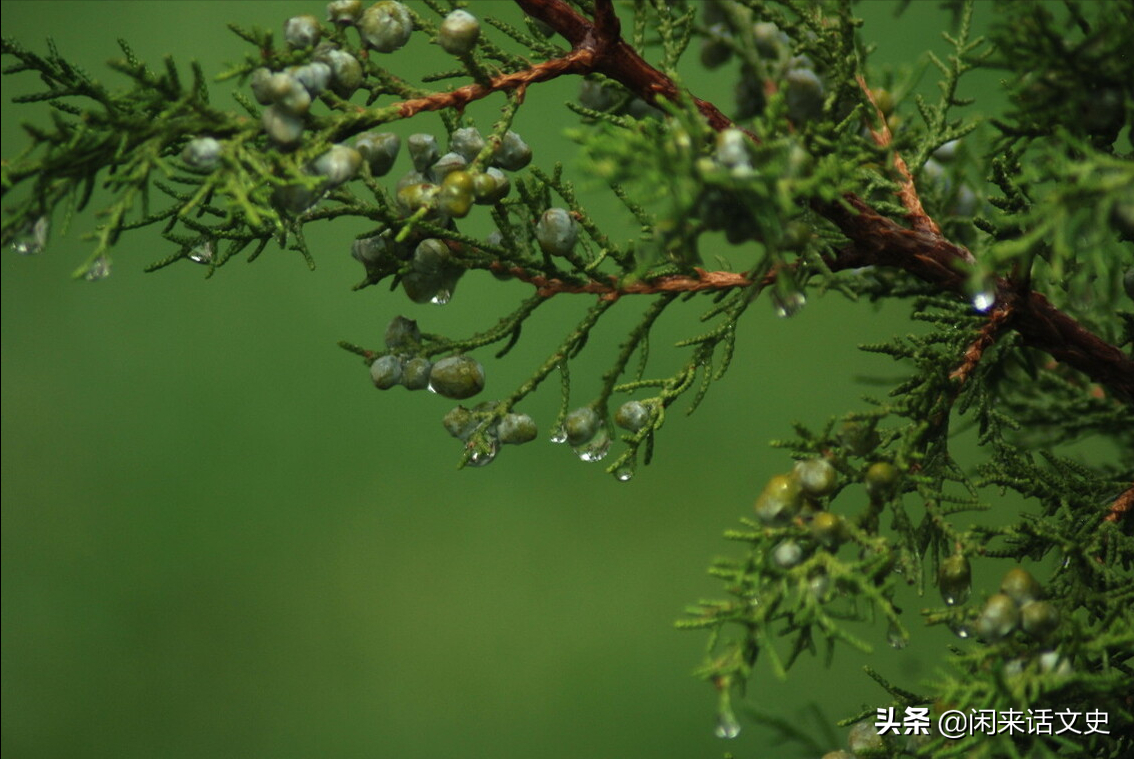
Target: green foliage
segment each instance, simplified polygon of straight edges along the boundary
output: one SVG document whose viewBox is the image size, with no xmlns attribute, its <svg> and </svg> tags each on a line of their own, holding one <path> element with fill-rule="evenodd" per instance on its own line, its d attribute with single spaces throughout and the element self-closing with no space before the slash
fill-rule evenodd
<svg viewBox="0 0 1134 759">
<path fill-rule="evenodd" d="M 999 4 L 989 39 L 973 35 L 973 3 L 958 4 L 949 57 L 931 57 L 941 94 L 934 104 L 915 92 L 913 73 L 874 71 L 850 2 L 575 2 L 523 0 L 523 19 L 454 15 L 448 3 L 378 3 L 358 15 L 344 5 L 331 22 L 292 28 L 282 47 L 268 30 L 231 28 L 254 49 L 217 79 L 238 82 L 236 111 L 215 106 L 198 65 L 187 82 L 169 58 L 155 74 L 120 41 L 126 89 L 112 92 L 50 47 L 46 58 L 6 38 L 7 74 L 36 73 L 47 89 L 17 100 L 51 105 L 51 126 L 27 125 L 30 148 L 3 164 L 3 244 L 26 254 L 43 249 L 51 226 L 67 227 L 100 186 L 110 195 L 76 276 L 102 279 L 121 235 L 156 225 L 175 252 L 149 264 L 155 270 L 189 260 L 213 273 L 247 249 L 254 260 L 273 243 L 316 265 L 303 230 L 313 222 L 358 219 L 368 227 L 351 246 L 365 273 L 356 290 L 385 284 L 417 303 L 448 303 L 468 272 L 481 271 L 534 289 L 461 337 L 435 334 L 394 316 L 383 347 L 341 345 L 364 359 L 376 387 L 424 389 L 461 401 L 489 386 L 496 399 L 450 410 L 443 425 L 461 444 L 460 465 L 490 464 L 504 443 L 528 443 L 540 428 L 624 482 L 653 459 L 655 441 L 678 399 L 690 413 L 733 364 L 743 316 L 762 294 L 780 317 L 792 317 L 816 294 L 838 292 L 856 301 L 908 300 L 912 332 L 862 349 L 896 361 L 907 374 L 858 409 L 775 443 L 798 462 L 759 493 L 753 518 L 725 534 L 743 553 L 711 565 L 728 598 L 701 600 L 678 627 L 709 631 L 708 655 L 698 674 L 718 690 L 719 736 L 739 732 L 736 704 L 764 660 L 783 679 L 803 653 L 871 652 L 879 621 L 890 646 L 904 647 L 924 624 L 945 624 L 964 640 L 934 682 L 915 694 L 871 673 L 892 699 L 847 718 L 860 721 L 882 708 L 1104 711 L 1112 731 L 1078 740 L 1019 733 L 903 741 L 873 737 L 863 756 L 1118 756 L 1131 752 L 1134 555 L 1130 510 L 1134 498 L 1133 297 L 1134 175 L 1131 140 L 1134 16 L 1125 4 Z M 569 133 L 582 159 L 569 166 L 512 130 L 527 88 L 566 75 L 586 76 Z M 484 348 L 507 355 L 540 305 L 566 297 L 586 298 L 587 309 L 516 388 L 496 389 Z M 578 397 L 571 369 L 613 312 L 637 309 L 593 396 Z M 1010 558 L 1041 573 L 1044 599 L 1012 599 L 982 587 L 968 604 L 969 568 Z M 679 72 L 692 51 L 711 69 L 736 58 L 736 103 L 712 106 L 683 89 Z M 1012 107 L 987 123 L 965 110 L 964 76 L 987 66 L 1005 70 Z M 662 315 L 695 298 L 708 299 L 669 364 L 651 357 L 650 336 Z M 399 51 L 414 35 L 436 41 L 453 59 L 414 83 L 399 73 Z M 534 420 L 520 406 L 553 376 L 561 394 L 555 419 Z M 428 112 L 440 113 L 445 133 L 401 138 L 383 128 Z M 997 490 L 1026 498 L 1028 510 L 966 524 L 995 505 Z M 937 583 L 946 605 L 911 613 L 900 599 Z M 958 460 L 955 440 L 971 429 L 982 454 L 976 465 Z M 464 108 L 492 95 L 495 120 L 477 123 Z M 493 228 L 484 238 L 466 231 L 475 223 Z"/>
</svg>

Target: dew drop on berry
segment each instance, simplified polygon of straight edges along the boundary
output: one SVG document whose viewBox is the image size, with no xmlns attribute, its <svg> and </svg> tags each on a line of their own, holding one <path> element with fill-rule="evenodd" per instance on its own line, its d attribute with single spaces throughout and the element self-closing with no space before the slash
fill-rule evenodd
<svg viewBox="0 0 1134 759">
<path fill-rule="evenodd" d="M 605 430 L 600 430 L 590 441 L 585 444 L 572 448 L 582 462 L 597 462 L 603 460 L 609 452 L 611 440 Z"/>
</svg>

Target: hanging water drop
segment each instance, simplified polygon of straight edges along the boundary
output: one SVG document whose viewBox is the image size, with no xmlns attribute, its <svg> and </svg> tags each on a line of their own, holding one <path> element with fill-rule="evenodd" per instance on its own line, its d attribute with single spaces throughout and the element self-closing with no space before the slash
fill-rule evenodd
<svg viewBox="0 0 1134 759">
<path fill-rule="evenodd" d="M 604 428 L 598 432 L 590 441 L 583 445 L 574 447 L 573 450 L 583 462 L 595 462 L 600 461 L 605 458 L 610 448 L 611 440 Z"/>
<path fill-rule="evenodd" d="M 795 290 L 783 294 L 775 293 L 771 295 L 774 313 L 781 318 L 789 318 L 800 312 L 806 306 L 806 297 L 801 291 Z"/>
<path fill-rule="evenodd" d="M 567 434 L 565 429 L 561 426 L 553 430 L 550 435 L 550 442 L 558 444 L 566 443 L 567 438 Z"/>
<path fill-rule="evenodd" d="M 615 472 L 615 476 L 618 481 L 623 482 L 627 482 L 631 480 L 634 475 L 634 469 L 630 466 L 621 466 Z"/>
<path fill-rule="evenodd" d="M 436 305 L 445 305 L 451 301 L 452 293 L 449 289 L 443 288 L 437 291 L 431 298 L 429 302 Z"/>
<path fill-rule="evenodd" d="M 955 622 L 948 625 L 951 631 L 959 638 L 964 639 L 971 637 L 972 633 L 970 626 L 964 622 Z"/>
<path fill-rule="evenodd" d="M 188 259 L 198 264 L 207 265 L 213 261 L 215 250 L 213 242 L 209 240 L 193 248 L 188 255 Z"/>
<path fill-rule="evenodd" d="M 905 648 L 909 642 L 908 636 L 904 633 L 899 625 L 895 622 L 891 622 L 887 632 L 887 642 L 892 648 L 900 650 Z"/>
<path fill-rule="evenodd" d="M 499 444 L 496 438 L 492 437 L 485 441 L 489 445 L 485 448 L 478 447 L 474 448 L 468 460 L 468 465 L 476 467 L 482 467 L 491 463 L 495 458 L 499 450 Z"/>
<path fill-rule="evenodd" d="M 737 737 L 740 733 L 741 727 L 736 718 L 730 710 L 724 710 L 719 713 L 715 734 L 718 738 L 727 739 L 732 739 Z"/>
<path fill-rule="evenodd" d="M 48 217 L 41 216 L 14 239 L 11 244 L 12 250 L 21 255 L 35 255 L 42 252 L 46 244 L 49 228 Z"/>
<path fill-rule="evenodd" d="M 95 281 L 107 278 L 111 272 L 111 260 L 104 255 L 101 255 L 89 265 L 83 276 L 88 281 Z"/>
</svg>

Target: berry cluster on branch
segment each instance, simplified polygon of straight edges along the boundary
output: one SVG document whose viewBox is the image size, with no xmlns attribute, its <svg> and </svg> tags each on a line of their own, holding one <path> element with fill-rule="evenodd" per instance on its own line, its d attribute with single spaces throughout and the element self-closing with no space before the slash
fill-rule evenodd
<svg viewBox="0 0 1134 759">
<path fill-rule="evenodd" d="M 696 604 L 679 626 L 711 631 L 709 653 L 699 674 L 718 691 L 718 735 L 732 738 L 740 729 L 735 706 L 762 655 L 782 677 L 803 652 L 845 644 L 867 654 L 870 619 L 884 619 L 886 643 L 901 648 L 915 630 L 899 596 L 935 583 L 946 607 L 922 611 L 927 624 L 945 624 L 971 644 L 931 693 L 913 693 L 871 673 L 899 708 L 1106 707 L 1122 734 L 1083 742 L 1080 753 L 1117 758 L 1133 748 L 1134 709 L 1121 685 L 1134 676 L 1131 511 L 1134 475 L 1134 155 L 1119 146 L 1134 113 L 1134 72 L 1119 60 L 1134 14 L 1068 3 L 1067 18 L 1001 3 L 990 40 L 972 35 L 973 2 L 960 3 L 947 59 L 930 56 L 941 77 L 937 103 L 913 94 L 910 77 L 873 68 L 850 2 L 516 0 L 519 20 L 480 15 L 487 4 L 332 0 L 325 15 L 286 18 L 280 46 L 271 30 L 232 28 L 255 49 L 219 78 L 240 83 L 237 113 L 217 108 L 199 66 L 186 84 L 171 59 L 155 74 L 122 42 L 123 59 L 113 63 L 132 88 L 113 92 L 52 50 L 45 58 L 6 38 L 7 73 L 36 72 L 48 89 L 20 100 L 53 106 L 52 127 L 27 127 L 33 148 L 2 166 L 3 242 L 24 255 L 44 250 L 57 216 L 68 222 L 100 185 L 112 198 L 90 236 L 96 245 L 76 274 L 94 281 L 110 274 L 111 252 L 122 234 L 157 225 L 172 251 L 151 269 L 190 261 L 214 273 L 246 249 L 254 260 L 274 243 L 315 265 L 303 231 L 310 224 L 357 218 L 368 226 L 348 247 L 365 272 L 357 291 L 385 283 L 414 303 L 445 305 L 471 271 L 522 297 L 473 333 L 457 338 L 423 330 L 428 318 L 390 317 L 380 348 L 341 343 L 362 358 L 377 389 L 428 390 L 456 402 L 439 425 L 460 443 L 460 465 L 491 464 L 502 447 L 547 437 L 626 482 L 653 456 L 655 439 L 679 397 L 693 410 L 732 364 L 742 319 L 761 296 L 784 318 L 799 312 L 810 293 L 838 292 L 856 300 L 907 300 L 920 332 L 862 348 L 900 361 L 910 372 L 882 399 L 774 444 L 791 452 L 792 468 L 768 480 L 743 528 L 726 532 L 746 553 L 712 565 L 728 597 Z M 637 232 L 624 240 L 562 164 L 521 135 L 516 119 L 539 84 L 566 77 L 580 79 L 579 100 L 567 103 L 583 170 Z M 586 310 L 518 387 L 498 392 L 482 352 L 495 346 L 498 359 L 520 342 L 526 319 L 555 297 L 579 297 Z M 577 358 L 612 309 L 641 309 L 609 361 L 594 397 L 578 398 L 570 377 Z M 975 740 L 888 740 L 863 720 L 871 711 L 851 717 L 850 749 L 861 756 L 946 756 L 976 749 Z M 965 74 L 990 65 L 1006 70 L 1011 112 L 986 124 L 956 114 L 971 103 L 958 93 Z M 683 359 L 659 372 L 649 344 L 655 323 L 675 302 L 708 299 L 693 333 L 677 343 Z M 734 107 L 701 99 L 680 80 L 677 66 L 696 40 L 706 69 L 736 64 Z M 997 592 L 970 606 L 973 562 L 1000 559 L 1035 562 L 1059 558 L 1044 587 L 1023 569 L 1011 569 Z M 994 527 L 960 523 L 958 515 L 982 509 L 989 489 L 1014 492 L 1038 507 Z M 990 756 L 1076 756 L 1065 743 L 1009 734 L 980 749 Z M 453 67 L 412 80 L 397 69 L 404 49 L 436 43 Z M 554 420 L 538 420 L 521 409 L 526 398 L 557 376 L 561 401 Z M 954 460 L 953 435 L 972 425 L 985 457 L 973 471 Z M 1114 461 L 1083 463 L 1066 450 L 1085 439 L 1102 440 L 1118 451 Z M 444 131 L 400 134 L 393 125 L 436 113 Z M 491 124 L 470 117 L 473 103 L 497 104 Z M 1075 119 L 1057 104 L 1092 93 Z M 701 255 L 711 247 L 721 264 L 710 267 Z M 491 233 L 476 237 L 473 222 L 491 224 Z"/>
</svg>

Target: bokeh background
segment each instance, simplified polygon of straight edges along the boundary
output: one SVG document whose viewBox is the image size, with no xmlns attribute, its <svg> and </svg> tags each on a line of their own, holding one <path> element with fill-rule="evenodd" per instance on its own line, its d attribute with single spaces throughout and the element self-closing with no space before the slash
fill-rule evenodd
<svg viewBox="0 0 1134 759">
<path fill-rule="evenodd" d="M 415 318 L 429 331 L 463 334 L 493 324 L 502 306 L 528 294 L 525 286 L 471 274 L 448 306 L 418 306 L 382 288 L 351 292 L 362 271 L 348 255 L 350 240 L 365 228 L 342 224 L 308 231 L 319 268 L 311 273 L 296 254 L 270 248 L 252 266 L 235 261 L 209 280 L 189 262 L 151 275 L 141 269 L 170 251 L 154 230 L 130 234 L 115 251 L 113 276 L 95 284 L 68 279 L 91 245 L 79 237 L 95 220 L 89 211 L 34 259 L 3 251 L 2 265 L 3 751 L 8 759 L 60 757 L 685 757 L 798 755 L 750 720 L 735 742 L 714 738 L 715 694 L 689 674 L 702 658 L 705 635 L 672 628 L 684 605 L 721 592 L 704 570 L 713 556 L 740 552 L 719 537 L 745 513 L 765 480 L 790 462 L 766 442 L 789 434 L 792 419 L 819 427 L 829 416 L 862 407 L 860 375 L 894 375 L 897 367 L 854 348 L 908 329 L 901 306 L 881 311 L 822 297 L 788 321 L 758 303 L 745 317 L 734 365 L 693 417 L 674 412 L 657 444 L 656 462 L 625 485 L 545 440 L 505 451 L 486 469 L 457 471 L 458 445 L 439 425 L 451 403 L 427 393 L 375 392 L 362 362 L 334 345 L 340 338 L 375 347 L 395 313 Z M 289 15 L 324 12 L 320 2 L 7 2 L 2 9 L 3 33 L 43 52 L 45 36 L 102 80 L 118 79 L 103 63 L 119 54 L 114 39 L 124 37 L 155 68 L 167 52 L 215 73 L 249 49 L 224 27 L 227 22 L 278 28 Z M 806 726 L 815 708 L 833 721 L 887 697 L 861 673 L 862 658 L 847 654 L 832 670 L 805 660 L 784 684 L 759 665 L 748 700 Z M 889 1 L 859 4 L 880 61 L 914 65 L 941 42 L 948 17 L 932 3 L 915 3 L 899 22 Z M 538 312 L 518 348 L 503 361 L 488 361 L 488 397 L 521 381 L 553 348 L 586 304 L 565 297 Z M 578 89 L 576 80 L 533 88 L 517 125 L 544 167 L 572 155 L 557 108 Z M 624 299 L 572 372 L 583 403 L 639 305 Z M 891 653 L 879 627 L 873 665 L 911 688 L 929 675 L 942 639 Z M 20 121 L 45 122 L 47 109 L 12 105 L 10 98 L 38 87 L 27 73 L 4 79 L 3 157 L 25 147 Z M 696 303 L 662 323 L 654 343 L 659 374 L 680 356 L 659 347 L 696 331 Z M 699 95 L 731 103 L 728 77 L 689 71 Z M 554 381 L 524 408 L 546 424 L 559 402 Z M 393 59 L 405 72 L 443 60 L 420 39 L 414 53 Z M 442 132 L 436 115 L 403 130 Z M 502 12 L 506 3 L 476 1 L 473 11 Z M 844 734 L 814 730 L 836 749 Z"/>
</svg>

